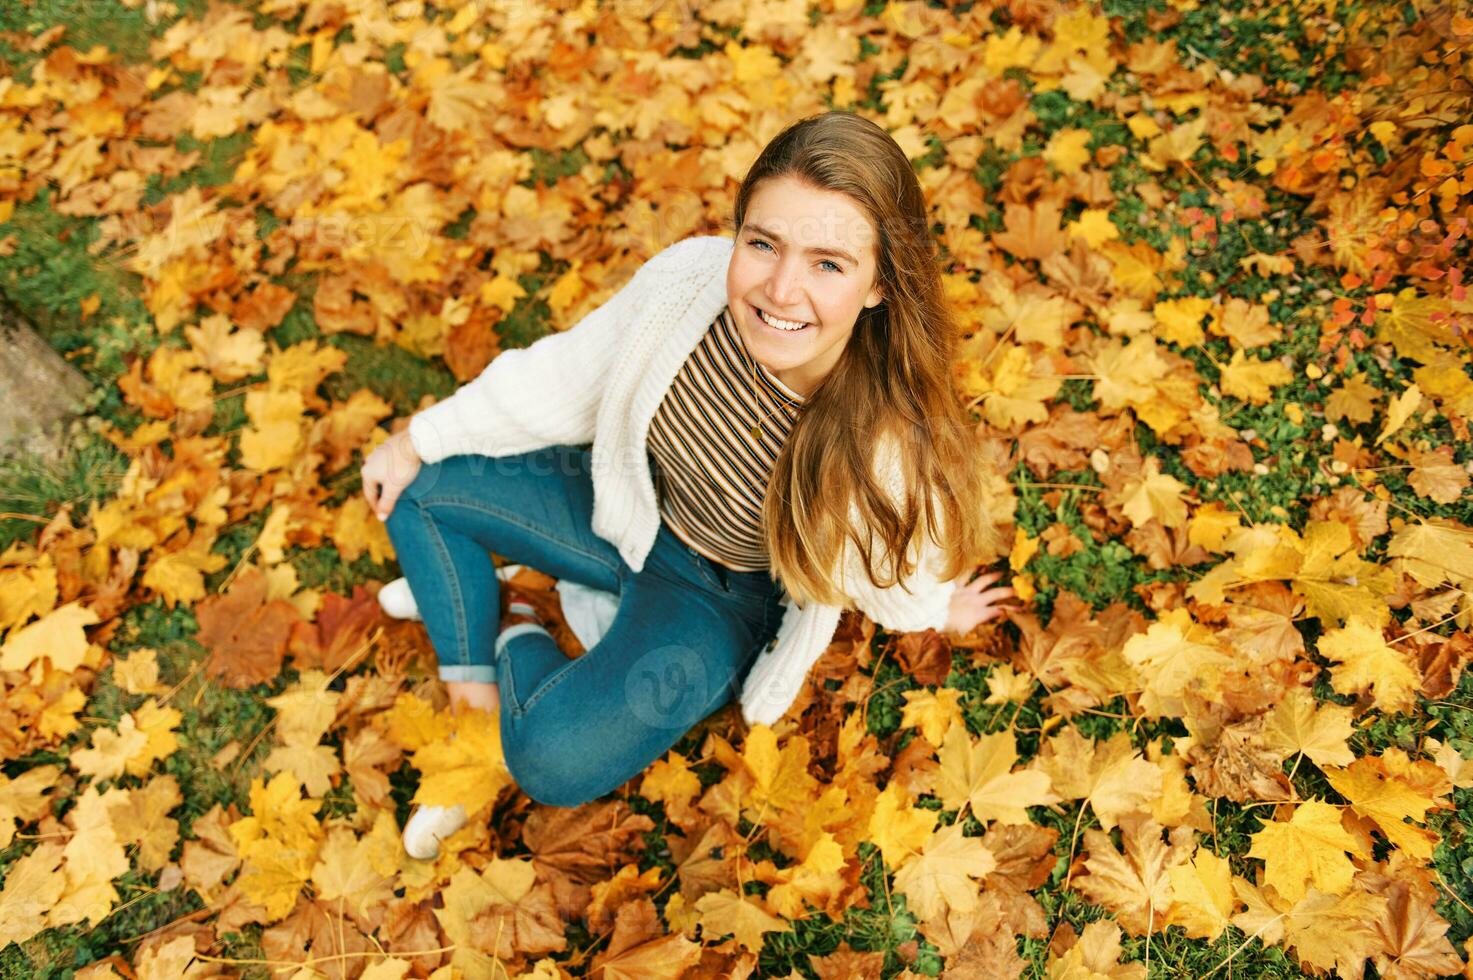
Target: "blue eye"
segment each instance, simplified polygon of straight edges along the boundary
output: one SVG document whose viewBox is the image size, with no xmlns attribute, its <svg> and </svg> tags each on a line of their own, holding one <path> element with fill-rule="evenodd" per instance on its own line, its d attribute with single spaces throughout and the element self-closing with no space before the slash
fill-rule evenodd
<svg viewBox="0 0 1473 980">
<path fill-rule="evenodd" d="M 833 271 L 837 273 L 842 273 L 843 269 L 834 262 L 830 260 L 823 260 L 821 264 L 833 267 Z M 748 239 L 748 244 L 755 246 L 760 245 L 771 247 L 765 240 L 758 238 Z"/>
</svg>

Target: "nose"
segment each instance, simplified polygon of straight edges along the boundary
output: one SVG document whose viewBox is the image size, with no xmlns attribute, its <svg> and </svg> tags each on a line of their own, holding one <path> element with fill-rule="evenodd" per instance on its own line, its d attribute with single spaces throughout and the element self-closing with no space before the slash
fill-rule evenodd
<svg viewBox="0 0 1473 980">
<path fill-rule="evenodd" d="M 798 299 L 801 293 L 799 278 L 790 263 L 780 261 L 775 265 L 767 286 L 766 291 L 774 306 L 780 307 L 773 313 L 791 312 L 794 301 Z"/>
</svg>

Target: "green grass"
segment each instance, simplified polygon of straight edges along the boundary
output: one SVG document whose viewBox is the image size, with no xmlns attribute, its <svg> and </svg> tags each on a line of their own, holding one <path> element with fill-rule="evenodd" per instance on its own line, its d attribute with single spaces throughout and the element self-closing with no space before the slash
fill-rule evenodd
<svg viewBox="0 0 1473 980">
<path fill-rule="evenodd" d="M 58 456 L 30 452 L 14 454 L 0 459 L 0 512 L 8 516 L 0 517 L 0 552 L 18 541 L 32 541 L 46 521 L 51 520 L 62 506 L 70 506 L 73 526 L 84 526 L 88 504 L 102 502 L 115 495 L 129 464 L 128 457 L 100 435 L 87 435 L 66 441 Z"/>
</svg>

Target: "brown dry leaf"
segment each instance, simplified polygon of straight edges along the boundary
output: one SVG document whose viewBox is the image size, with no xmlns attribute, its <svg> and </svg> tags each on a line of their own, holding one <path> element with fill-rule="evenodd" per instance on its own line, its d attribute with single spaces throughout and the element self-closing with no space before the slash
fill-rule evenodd
<svg viewBox="0 0 1473 980">
<path fill-rule="evenodd" d="M 1088 856 L 1084 863 L 1086 874 L 1074 879 L 1074 887 L 1094 901 L 1111 910 L 1120 924 L 1133 934 L 1140 935 L 1164 929 L 1173 899 L 1171 870 L 1187 861 L 1192 853 L 1194 836 L 1191 828 L 1179 827 L 1171 830 L 1166 841 L 1162 840 L 1163 827 L 1142 813 L 1132 813 L 1121 816 L 1120 827 L 1124 852 L 1117 851 L 1108 834 L 1092 828 L 1083 832 Z"/>
<path fill-rule="evenodd" d="M 225 594 L 211 597 L 195 606 L 200 628 L 194 638 L 211 652 L 205 671 L 229 687 L 242 688 L 271 680 L 279 672 L 292 626 L 301 618 L 294 607 L 283 599 L 267 599 L 267 580 L 257 566 L 248 566 L 237 578 Z"/>
<path fill-rule="evenodd" d="M 1068 248 L 1068 241 L 1061 227 L 1061 212 L 1056 202 L 1041 201 L 1032 207 L 1009 203 L 1004 208 L 1005 231 L 993 234 L 993 242 L 1020 259 L 1043 259 Z"/>
</svg>

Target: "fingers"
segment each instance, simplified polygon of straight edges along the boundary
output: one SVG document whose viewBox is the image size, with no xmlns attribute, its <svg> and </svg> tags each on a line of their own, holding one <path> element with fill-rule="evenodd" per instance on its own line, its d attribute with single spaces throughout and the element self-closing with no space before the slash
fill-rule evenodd
<svg viewBox="0 0 1473 980">
<path fill-rule="evenodd" d="M 378 508 L 379 483 L 370 478 L 365 478 L 363 481 L 362 490 L 363 494 L 369 505 L 370 509 L 376 512 Z"/>
<path fill-rule="evenodd" d="M 401 488 L 390 486 L 385 486 L 381 494 L 375 511 L 380 520 L 386 520 L 392 511 L 400 493 Z"/>
</svg>

